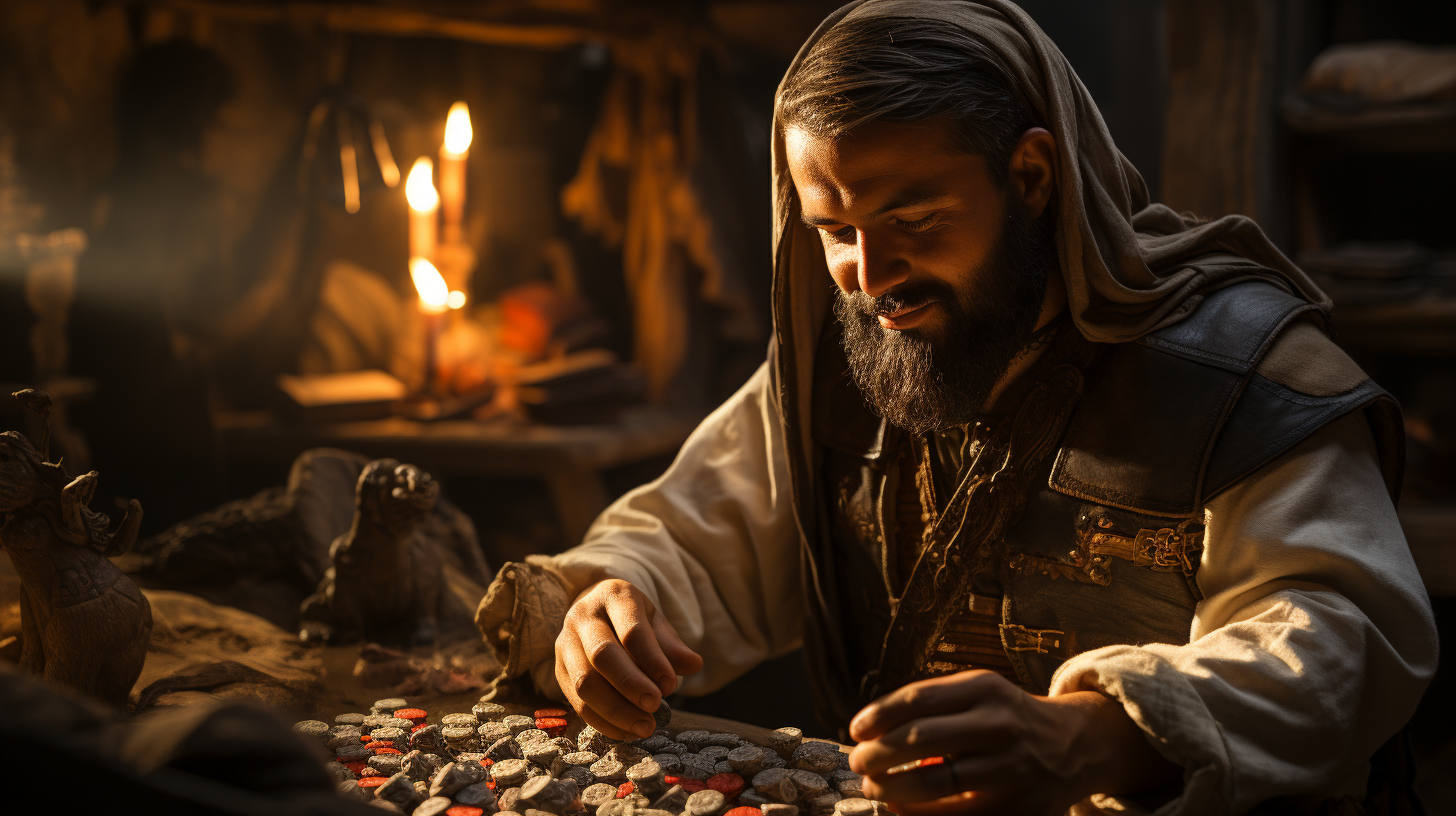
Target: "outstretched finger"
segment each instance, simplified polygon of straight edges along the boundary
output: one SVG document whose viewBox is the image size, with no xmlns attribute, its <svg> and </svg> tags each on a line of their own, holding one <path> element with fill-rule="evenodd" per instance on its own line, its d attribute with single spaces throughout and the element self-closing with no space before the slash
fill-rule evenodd
<svg viewBox="0 0 1456 816">
<path fill-rule="evenodd" d="M 1002 686 L 1015 689 L 1008 681 L 993 672 L 981 670 L 974 670 L 943 677 L 911 683 L 872 702 L 858 713 L 851 722 L 849 730 L 853 739 L 860 742 L 874 739 L 905 723 L 918 718 L 955 713 L 966 710 L 993 694 L 1003 691 Z"/>
<path fill-rule="evenodd" d="M 594 617 L 582 623 L 577 630 L 583 652 L 595 673 L 605 680 L 636 711 L 613 712 L 611 719 L 624 729 L 635 732 L 646 726 L 646 733 L 639 733 L 643 738 L 653 732 L 652 718 L 646 713 L 656 708 L 661 696 L 656 685 L 639 667 L 619 640 L 611 624 L 606 620 Z"/>
<path fill-rule="evenodd" d="M 557 640 L 557 676 L 563 692 L 574 709 L 585 717 L 586 710 L 591 709 L 604 724 L 590 723 L 612 739 L 629 740 L 648 735 L 653 731 L 652 719 L 635 704 L 624 697 L 618 690 L 592 663 L 580 640 L 580 628 Z M 625 656 L 625 652 L 617 645 L 617 649 Z"/>
<path fill-rule="evenodd" d="M 655 711 L 664 696 L 672 692 L 675 682 L 673 667 L 660 645 L 656 628 L 649 619 L 654 616 L 651 607 L 627 598 L 612 598 L 605 604 L 605 610 L 618 640 L 626 650 L 637 670 L 650 683 L 650 690 L 643 689 L 636 698 L 631 697 L 631 692 L 639 688 L 635 685 L 630 689 L 621 689 L 623 694 L 636 702 L 645 713 Z"/>
</svg>

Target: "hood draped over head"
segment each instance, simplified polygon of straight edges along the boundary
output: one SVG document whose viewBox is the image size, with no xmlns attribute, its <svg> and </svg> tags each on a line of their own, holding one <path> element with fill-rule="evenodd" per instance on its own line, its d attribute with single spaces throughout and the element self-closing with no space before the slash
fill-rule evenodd
<svg viewBox="0 0 1456 816">
<path fill-rule="evenodd" d="M 987 45 L 1003 62 L 1035 119 L 1050 131 L 1056 142 L 1055 198 L 1051 203 L 1059 271 L 1065 281 L 1070 318 L 1086 339 L 1104 343 L 1128 342 L 1180 321 L 1195 309 L 1207 292 L 1243 280 L 1260 277 L 1328 310 L 1330 303 L 1310 278 L 1290 262 L 1249 218 L 1234 214 L 1204 223 L 1183 216 L 1163 205 L 1150 203 L 1145 182 L 1134 166 L 1118 151 L 1094 101 L 1058 48 L 1025 12 L 1007 0 L 856 0 L 830 15 L 801 48 L 781 84 L 781 92 L 825 34 L 842 21 L 870 18 L 911 18 L 936 20 L 962 27 Z M 784 124 L 775 118 L 772 136 L 774 240 L 774 344 L 770 362 L 787 439 L 799 518 L 806 545 L 804 564 L 811 625 L 805 639 L 810 667 L 820 685 L 846 670 L 836 653 L 842 640 L 834 630 L 835 588 L 820 581 L 819 575 L 835 558 L 816 542 L 814 451 L 809 431 L 814 355 L 835 295 L 819 238 L 800 221 L 800 204 L 788 170 Z M 826 701 L 830 722 L 853 713 L 845 699 Z"/>
</svg>

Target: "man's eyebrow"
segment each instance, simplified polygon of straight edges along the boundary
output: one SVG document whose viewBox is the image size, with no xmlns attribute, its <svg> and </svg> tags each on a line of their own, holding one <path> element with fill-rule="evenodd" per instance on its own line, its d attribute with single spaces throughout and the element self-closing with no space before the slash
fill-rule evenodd
<svg viewBox="0 0 1456 816">
<path fill-rule="evenodd" d="M 896 210 L 934 203 L 947 198 L 948 194 L 939 190 L 910 190 L 895 197 L 869 214 L 868 218 L 873 219 Z M 801 211 L 801 220 L 811 228 L 817 228 L 825 225 L 841 223 L 835 219 L 821 216 L 812 216 Z"/>
</svg>

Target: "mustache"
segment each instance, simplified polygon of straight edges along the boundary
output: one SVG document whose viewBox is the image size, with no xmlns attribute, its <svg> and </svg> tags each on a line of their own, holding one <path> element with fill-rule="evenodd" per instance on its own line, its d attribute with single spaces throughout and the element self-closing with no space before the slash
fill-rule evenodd
<svg viewBox="0 0 1456 816">
<path fill-rule="evenodd" d="M 870 296 L 860 289 L 847 294 L 840 292 L 840 296 L 857 312 L 872 317 L 894 314 L 907 309 L 920 307 L 932 301 L 954 300 L 956 295 L 951 287 L 939 281 L 918 281 L 901 284 L 891 291 L 877 297 Z"/>
</svg>

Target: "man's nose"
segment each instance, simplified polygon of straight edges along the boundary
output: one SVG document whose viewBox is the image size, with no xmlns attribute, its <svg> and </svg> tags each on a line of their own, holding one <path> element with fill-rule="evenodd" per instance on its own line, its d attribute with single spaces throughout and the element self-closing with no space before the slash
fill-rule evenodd
<svg viewBox="0 0 1456 816">
<path fill-rule="evenodd" d="M 909 264 L 896 252 L 892 243 L 879 238 L 872 239 L 860 230 L 857 243 L 857 282 L 860 290 L 871 297 L 878 297 L 885 294 L 908 278 Z"/>
</svg>

